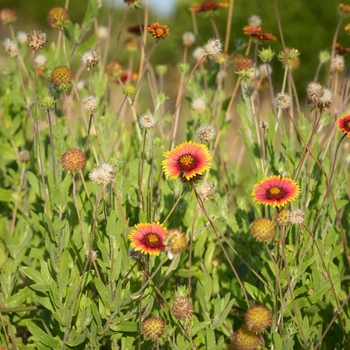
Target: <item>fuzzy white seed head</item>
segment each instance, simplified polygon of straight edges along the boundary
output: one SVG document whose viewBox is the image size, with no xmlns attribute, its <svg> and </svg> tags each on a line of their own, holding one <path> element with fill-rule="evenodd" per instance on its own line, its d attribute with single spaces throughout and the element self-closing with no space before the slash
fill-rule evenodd
<svg viewBox="0 0 350 350">
<path fill-rule="evenodd" d="M 110 183 L 114 181 L 116 174 L 116 172 L 113 167 L 110 163 L 103 163 L 99 166 L 95 166 L 89 174 L 89 179 L 94 182 L 95 182 L 100 185 L 105 185 Z"/>
<path fill-rule="evenodd" d="M 211 60 L 218 56 L 222 51 L 222 43 L 220 39 L 210 39 L 203 47 L 203 49 L 205 53 L 205 55 L 211 59 Z"/>
</svg>

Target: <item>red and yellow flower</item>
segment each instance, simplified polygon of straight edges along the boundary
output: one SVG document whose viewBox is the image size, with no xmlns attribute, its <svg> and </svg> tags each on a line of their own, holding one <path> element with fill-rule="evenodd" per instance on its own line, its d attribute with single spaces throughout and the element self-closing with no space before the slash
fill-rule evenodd
<svg viewBox="0 0 350 350">
<path fill-rule="evenodd" d="M 211 13 L 222 7 L 224 8 L 229 6 L 228 2 L 227 1 L 223 1 L 218 3 L 216 1 L 212 0 L 206 0 L 201 4 L 194 4 L 190 9 L 191 12 L 195 14 L 201 13 L 204 12 Z"/>
<path fill-rule="evenodd" d="M 345 133 L 350 137 L 350 114 L 347 114 L 337 120 L 337 128 L 341 131 Z"/>
<path fill-rule="evenodd" d="M 135 225 L 135 229 L 128 237 L 131 242 L 131 247 L 135 249 L 135 251 L 140 251 L 144 254 L 159 255 L 160 251 L 165 251 L 165 239 L 167 235 L 167 229 L 157 222 L 158 223 L 152 222 L 154 223 L 143 223 Z"/>
<path fill-rule="evenodd" d="M 258 41 L 277 40 L 277 38 L 271 34 L 262 32 L 262 30 L 260 27 L 256 28 L 251 26 L 246 26 L 243 28 L 244 34 L 250 35 L 253 40 Z"/>
<path fill-rule="evenodd" d="M 162 164 L 163 170 L 167 176 L 171 179 L 175 179 L 179 176 L 188 181 L 205 172 L 209 170 L 211 166 L 210 161 L 211 157 L 208 148 L 203 144 L 195 143 L 189 141 L 179 145 L 172 151 L 168 151 L 164 153 L 165 160 L 163 160 Z"/>
<path fill-rule="evenodd" d="M 151 33 L 154 39 L 158 40 L 163 39 L 169 34 L 169 27 L 168 29 L 167 25 L 162 25 L 157 22 L 152 24 L 147 28 L 147 29 L 149 33 Z"/>
<path fill-rule="evenodd" d="M 260 182 L 260 183 L 255 185 L 252 194 L 254 200 L 259 204 L 270 205 L 273 207 L 278 207 L 283 206 L 292 201 L 296 199 L 300 192 L 300 188 L 294 180 L 290 178 L 282 178 L 279 176 L 272 176 L 265 179 Z"/>
</svg>

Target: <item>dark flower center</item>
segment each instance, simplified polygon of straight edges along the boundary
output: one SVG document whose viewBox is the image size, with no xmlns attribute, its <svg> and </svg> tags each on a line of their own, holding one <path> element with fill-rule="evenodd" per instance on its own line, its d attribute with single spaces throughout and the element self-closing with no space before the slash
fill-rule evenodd
<svg viewBox="0 0 350 350">
<path fill-rule="evenodd" d="M 350 120 L 345 123 L 345 128 L 348 130 L 350 130 Z"/>
<path fill-rule="evenodd" d="M 143 243 L 149 248 L 155 248 L 162 249 L 163 245 L 163 243 L 161 239 L 158 234 L 154 233 L 151 232 L 151 233 L 146 234 L 143 239 Z"/>
<path fill-rule="evenodd" d="M 197 165 L 198 163 L 196 159 L 190 154 L 185 154 L 180 157 L 178 161 L 178 165 L 182 172 L 187 172 L 194 169 Z"/>
<path fill-rule="evenodd" d="M 274 200 L 279 200 L 285 197 L 286 195 L 286 190 L 278 186 L 273 186 L 275 187 L 272 187 L 267 190 L 266 191 L 266 195 L 267 199 Z"/>
</svg>

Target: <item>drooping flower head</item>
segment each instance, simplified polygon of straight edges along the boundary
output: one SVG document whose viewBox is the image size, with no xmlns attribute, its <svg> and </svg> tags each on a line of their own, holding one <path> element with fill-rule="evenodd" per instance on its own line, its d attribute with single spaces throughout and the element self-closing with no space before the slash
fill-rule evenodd
<svg viewBox="0 0 350 350">
<path fill-rule="evenodd" d="M 278 176 L 272 176 L 265 179 L 260 182 L 260 183 L 255 185 L 252 194 L 254 200 L 259 204 L 270 205 L 273 207 L 278 207 L 283 206 L 292 201 L 296 199 L 300 191 L 300 188 L 296 182 L 290 178 Z"/>
<path fill-rule="evenodd" d="M 262 32 L 262 31 L 261 27 L 255 28 L 257 27 L 248 26 L 246 26 L 243 28 L 244 34 L 250 35 L 253 40 L 257 42 L 262 42 L 270 40 L 277 40 L 277 38 L 271 34 Z"/>
<path fill-rule="evenodd" d="M 135 229 L 128 237 L 131 242 L 131 247 L 135 249 L 135 251 L 140 251 L 144 254 L 148 254 L 159 255 L 159 252 L 165 250 L 165 240 L 167 233 L 167 229 L 157 222 L 158 223 L 152 222 L 154 223 L 148 223 L 135 225 Z"/>
<path fill-rule="evenodd" d="M 173 151 L 168 151 L 164 153 L 165 160 L 162 161 L 163 172 L 172 179 L 175 179 L 179 176 L 188 181 L 194 178 L 198 175 L 201 175 L 205 172 L 209 170 L 211 166 L 210 161 L 211 157 L 208 148 L 203 144 L 193 143 L 190 141 L 178 145 Z"/>
<path fill-rule="evenodd" d="M 337 128 L 341 131 L 345 133 L 350 137 L 350 114 L 347 114 L 337 120 Z"/>
<path fill-rule="evenodd" d="M 190 9 L 191 12 L 195 14 L 202 13 L 212 14 L 217 10 L 220 8 L 227 8 L 229 5 L 227 1 L 222 1 L 218 3 L 216 1 L 212 0 L 206 0 L 201 4 L 197 4 L 195 3 Z"/>
<path fill-rule="evenodd" d="M 168 29 L 167 25 L 162 25 L 157 22 L 154 23 L 147 27 L 147 29 L 149 33 L 151 33 L 154 39 L 157 40 L 163 39 L 168 36 L 169 32 L 169 27 Z"/>
<path fill-rule="evenodd" d="M 59 28 L 64 27 L 69 18 L 69 14 L 67 10 L 65 8 L 61 7 L 54 7 L 48 12 L 47 19 L 48 22 L 51 27 L 55 28 Z"/>
</svg>

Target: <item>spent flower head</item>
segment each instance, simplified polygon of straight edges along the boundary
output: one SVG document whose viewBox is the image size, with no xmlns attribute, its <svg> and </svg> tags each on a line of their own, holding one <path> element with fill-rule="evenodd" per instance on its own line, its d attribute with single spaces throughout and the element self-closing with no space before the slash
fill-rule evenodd
<svg viewBox="0 0 350 350">
<path fill-rule="evenodd" d="M 63 154 L 60 160 L 61 161 L 61 165 L 64 170 L 69 171 L 73 173 L 83 169 L 85 166 L 86 162 L 86 158 L 83 152 L 78 149 L 74 148 L 70 149 Z"/>
<path fill-rule="evenodd" d="M 34 64 L 37 69 L 44 69 L 45 66 L 48 61 L 47 57 L 44 55 L 40 54 L 34 57 Z"/>
<path fill-rule="evenodd" d="M 219 39 L 210 39 L 203 47 L 204 52 L 207 57 L 212 60 L 216 58 L 222 51 L 223 46 L 221 40 Z"/>
<path fill-rule="evenodd" d="M 207 201 L 208 200 L 213 199 L 215 184 L 214 182 L 208 182 L 202 184 L 199 189 L 199 193 L 203 201 Z"/>
<path fill-rule="evenodd" d="M 27 33 L 28 42 L 28 46 L 34 51 L 44 48 L 42 47 L 48 42 L 46 33 L 44 33 L 38 30 L 32 30 L 31 32 Z"/>
<path fill-rule="evenodd" d="M 21 31 L 20 31 L 18 32 L 17 33 L 16 38 L 19 44 L 22 45 L 26 43 L 27 43 L 28 40 L 27 35 L 25 32 Z"/>
<path fill-rule="evenodd" d="M 55 7 L 51 9 L 50 9 L 47 15 L 47 20 L 48 22 L 51 27 L 56 28 L 61 28 L 65 26 L 67 21 L 69 20 L 69 14 L 67 10 L 65 8 L 61 7 Z"/>
<path fill-rule="evenodd" d="M 96 66 L 99 62 L 99 55 L 97 51 L 93 50 L 87 50 L 81 57 L 82 63 L 85 65 L 88 71 Z"/>
<path fill-rule="evenodd" d="M 144 335 L 148 338 L 152 340 L 156 340 L 157 339 L 163 334 L 165 326 L 164 322 L 161 318 L 157 317 L 150 317 L 143 322 L 142 327 Z"/>
<path fill-rule="evenodd" d="M 301 225 L 304 223 L 305 219 L 305 213 L 304 211 L 300 209 L 295 209 L 297 210 L 290 211 L 289 214 L 289 220 L 291 224 L 297 225 Z"/>
<path fill-rule="evenodd" d="M 196 97 L 192 100 L 191 104 L 191 108 L 198 113 L 202 114 L 203 113 L 206 111 L 207 104 L 206 100 L 200 97 Z"/>
<path fill-rule="evenodd" d="M 206 54 L 203 48 L 204 47 L 197 47 L 193 52 L 193 57 L 198 61 L 203 61 L 206 56 Z"/>
<path fill-rule="evenodd" d="M 95 182 L 100 185 L 106 185 L 114 181 L 116 174 L 116 172 L 113 166 L 109 163 L 105 162 L 98 166 L 94 167 L 90 173 L 89 174 L 89 179 L 94 182 Z"/>
<path fill-rule="evenodd" d="M 288 209 L 283 209 L 277 213 L 275 218 L 276 222 L 279 227 L 284 227 L 289 226 L 290 222 L 290 218 L 289 213 L 290 215 L 290 210 Z"/>
<path fill-rule="evenodd" d="M 259 333 L 265 331 L 270 327 L 271 327 L 272 321 L 272 313 L 265 306 L 259 305 L 255 305 L 251 307 L 250 307 L 246 313 L 245 316 L 245 325 L 248 330 Z"/>
<path fill-rule="evenodd" d="M 191 32 L 187 32 L 183 34 L 182 39 L 183 44 L 185 47 L 189 47 L 193 45 L 194 44 L 196 39 L 195 35 Z"/>
<path fill-rule="evenodd" d="M 4 8 L 0 10 L 0 23 L 4 25 L 8 25 L 16 21 L 17 20 L 16 11 L 10 8 Z"/>
<path fill-rule="evenodd" d="M 88 96 L 84 98 L 83 97 L 82 104 L 83 109 L 87 110 L 90 114 L 92 114 L 96 113 L 96 111 L 97 101 L 95 96 Z"/>
<path fill-rule="evenodd" d="M 171 255 L 175 255 L 180 254 L 186 250 L 188 244 L 187 239 L 185 235 L 181 230 L 177 229 L 169 229 L 165 241 L 165 243 L 167 251 L 171 253 Z"/>
<path fill-rule="evenodd" d="M 279 93 L 275 96 L 274 101 L 274 102 L 276 109 L 280 109 L 284 111 L 288 111 L 291 107 L 292 103 L 292 99 L 291 98 L 288 94 L 284 93 Z"/>
<path fill-rule="evenodd" d="M 269 240 L 274 237 L 276 230 L 275 226 L 272 220 L 271 220 L 267 218 L 260 218 L 258 219 L 257 219 L 252 223 L 250 227 L 250 231 L 254 239 L 259 242 L 265 242 Z"/>
<path fill-rule="evenodd" d="M 261 344 L 262 340 L 261 336 L 249 330 L 245 327 L 241 327 L 243 328 L 238 329 L 234 336 L 233 345 L 235 350 L 256 350 L 260 344 Z"/>
<path fill-rule="evenodd" d="M 6 38 L 3 43 L 4 51 L 9 54 L 9 56 L 13 58 L 19 55 L 19 50 L 16 42 L 15 42 L 8 38 Z"/>
<path fill-rule="evenodd" d="M 65 66 L 59 66 L 54 69 L 51 73 L 51 82 L 58 91 L 65 91 L 69 89 L 72 85 L 73 81 L 73 74 L 70 68 L 69 68 Z"/>
<path fill-rule="evenodd" d="M 151 129 L 155 127 L 156 121 L 154 117 L 151 113 L 147 113 L 142 115 L 139 117 L 139 124 L 142 129 Z"/>
<path fill-rule="evenodd" d="M 331 63 L 331 71 L 340 72 L 342 72 L 343 71 L 345 67 L 345 63 L 344 56 L 342 55 L 336 54 L 332 60 Z"/>
<path fill-rule="evenodd" d="M 198 129 L 197 134 L 201 141 L 201 143 L 206 143 L 213 140 L 214 139 L 216 135 L 216 131 L 214 127 L 211 125 L 204 125 L 206 126 L 202 126 Z"/>
<path fill-rule="evenodd" d="M 250 27 L 257 28 L 261 26 L 262 22 L 261 18 L 260 17 L 256 15 L 251 15 L 253 16 L 250 16 L 248 20 L 248 24 Z"/>
</svg>

